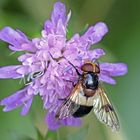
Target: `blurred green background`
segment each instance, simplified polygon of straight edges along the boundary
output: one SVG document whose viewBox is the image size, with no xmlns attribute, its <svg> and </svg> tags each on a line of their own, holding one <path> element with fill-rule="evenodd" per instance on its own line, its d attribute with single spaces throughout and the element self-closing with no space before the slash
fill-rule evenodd
<svg viewBox="0 0 140 140">
<path fill-rule="evenodd" d="M 47 127 L 44 123 L 45 112 L 42 108 L 42 103 L 39 97 L 36 97 L 34 101 L 30 112 L 27 116 L 23 117 L 19 115 L 20 109 L 5 113 L 2 111 L 2 107 L 0 107 L 0 140 L 73 140 L 71 139 L 80 140 L 140 140 L 140 81 L 140 62 L 139 64 L 140 56 L 140 0 L 76 0 L 70 0 L 63 1 L 67 6 L 67 10 L 72 9 L 72 17 L 69 24 L 69 34 L 70 36 L 76 32 L 81 32 L 88 25 L 94 24 L 98 21 L 105 21 L 109 27 L 109 32 L 100 44 L 96 45 L 96 47 L 103 47 L 106 51 L 108 55 L 101 60 L 113 62 L 124 62 L 128 64 L 129 72 L 126 76 L 117 78 L 117 86 L 106 85 L 109 97 L 115 105 L 118 112 L 121 123 L 121 129 L 119 133 L 114 133 L 103 125 L 99 123 L 92 113 L 91 113 L 83 119 L 84 122 L 82 126 L 77 128 L 71 127 L 63 127 L 56 132 L 48 131 Z M 7 25 L 21 30 L 27 34 L 31 38 L 39 36 L 44 22 L 50 15 L 55 0 L 0 0 L 0 29 Z M 9 95 L 23 86 L 19 84 L 19 80 L 0 80 L 0 99 L 1 99 Z M 18 64 L 16 58 L 19 54 L 10 55 L 11 53 L 3 42 L 0 42 L 0 66 L 3 66 L 13 64 Z"/>
</svg>

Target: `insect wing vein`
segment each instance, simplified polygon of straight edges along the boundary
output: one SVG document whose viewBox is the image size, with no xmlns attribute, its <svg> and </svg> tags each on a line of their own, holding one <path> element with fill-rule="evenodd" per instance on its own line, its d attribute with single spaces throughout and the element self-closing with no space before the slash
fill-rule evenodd
<svg viewBox="0 0 140 140">
<path fill-rule="evenodd" d="M 95 109 L 93 109 L 96 116 L 100 121 L 108 126 L 114 131 L 118 131 L 119 129 L 119 122 L 117 116 L 113 107 L 106 95 L 104 90 L 103 89 L 99 87 L 97 91 L 96 92 L 93 103 L 93 108 Z"/>
<path fill-rule="evenodd" d="M 80 106 L 80 104 L 78 104 L 80 99 L 79 100 L 79 95 L 78 95 L 80 91 L 79 92 L 79 88 L 76 88 L 79 86 L 75 86 L 75 87 L 69 97 L 63 102 L 61 106 L 57 109 L 56 118 L 60 119 L 64 119 L 64 118 L 72 116 L 78 109 Z"/>
</svg>

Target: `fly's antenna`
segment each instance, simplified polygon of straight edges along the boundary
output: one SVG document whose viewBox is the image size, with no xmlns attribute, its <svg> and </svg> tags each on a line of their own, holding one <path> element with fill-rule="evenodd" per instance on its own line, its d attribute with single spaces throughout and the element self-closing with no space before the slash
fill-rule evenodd
<svg viewBox="0 0 140 140">
<path fill-rule="evenodd" d="M 74 68 L 78 76 L 81 76 L 80 72 L 78 70 L 68 59 L 63 56 L 63 58 L 65 58 L 70 65 Z M 49 53 L 52 58 L 53 59 L 54 59 L 51 53 L 49 51 Z"/>
<path fill-rule="evenodd" d="M 82 76 L 81 75 L 77 68 L 68 60 L 64 57 L 67 61 L 75 70 L 78 76 Z"/>
<path fill-rule="evenodd" d="M 52 59 L 54 59 L 54 58 L 50 52 L 48 52 Z"/>
</svg>

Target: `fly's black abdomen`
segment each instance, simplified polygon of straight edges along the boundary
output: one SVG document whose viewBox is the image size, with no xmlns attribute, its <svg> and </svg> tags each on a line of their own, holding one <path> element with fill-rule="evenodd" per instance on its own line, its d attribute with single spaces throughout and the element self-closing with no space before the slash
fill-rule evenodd
<svg viewBox="0 0 140 140">
<path fill-rule="evenodd" d="M 73 114 L 73 117 L 76 117 L 74 118 L 78 117 L 82 117 L 86 115 L 92 110 L 93 106 L 86 106 L 80 105 L 79 109 Z"/>
</svg>

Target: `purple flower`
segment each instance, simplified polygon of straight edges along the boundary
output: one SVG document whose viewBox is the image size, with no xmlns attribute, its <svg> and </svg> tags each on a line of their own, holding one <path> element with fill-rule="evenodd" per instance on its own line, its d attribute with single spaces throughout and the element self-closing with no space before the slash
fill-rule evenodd
<svg viewBox="0 0 140 140">
<path fill-rule="evenodd" d="M 102 22 L 98 22 L 96 25 L 92 26 L 81 36 L 78 34 L 76 34 L 69 40 L 66 39 L 67 26 L 71 14 L 70 12 L 67 16 L 65 6 L 62 2 L 58 2 L 54 4 L 54 8 L 51 15 L 51 19 L 46 21 L 44 25 L 44 29 L 42 31 L 42 36 L 39 38 L 35 38 L 31 40 L 28 39 L 25 34 L 18 30 L 15 30 L 10 27 L 6 27 L 0 30 L 0 39 L 10 44 L 8 48 L 15 52 L 18 51 L 23 51 L 23 53 L 18 59 L 21 65 L 6 66 L 0 68 L 0 78 L 4 79 L 7 78 L 11 78 L 15 79 L 19 78 L 23 79 L 25 84 L 25 88 L 0 101 L 0 104 L 5 106 L 3 110 L 6 111 L 10 111 L 14 109 L 22 106 L 21 115 L 26 115 L 29 111 L 34 96 L 39 94 L 43 102 L 44 108 L 49 110 L 45 119 L 50 129 L 57 129 L 59 126 L 64 125 L 77 126 L 81 123 L 80 119 L 72 118 L 74 117 L 67 118 L 63 120 L 56 120 L 54 116 L 55 116 L 56 110 L 51 110 L 51 106 L 61 104 L 60 98 L 64 98 L 68 96 L 72 90 L 73 86 L 70 82 L 69 85 L 67 80 L 70 80 L 76 82 L 78 77 L 77 74 L 73 68 L 68 62 L 67 59 L 75 66 L 80 68 L 83 63 L 87 60 L 89 61 L 98 59 L 105 54 L 104 50 L 100 49 L 90 49 L 91 45 L 98 43 L 104 36 L 108 31 L 106 24 Z M 101 72 L 99 76 L 101 81 L 106 82 L 110 84 L 114 84 L 117 82 L 111 77 L 123 75 L 127 73 L 127 66 L 123 63 L 117 63 L 113 64 L 106 62 L 100 64 Z"/>
</svg>

